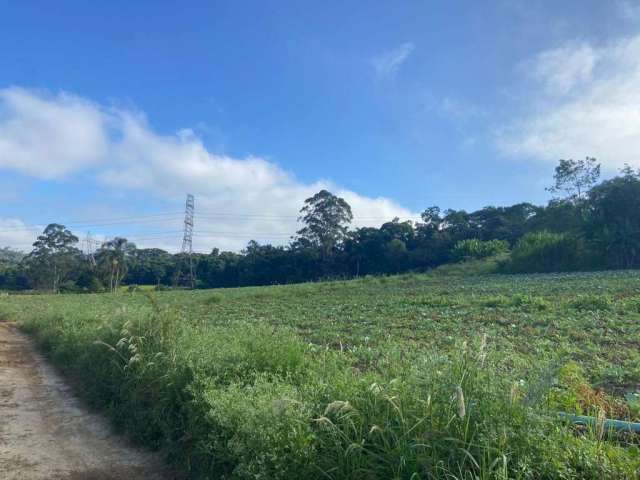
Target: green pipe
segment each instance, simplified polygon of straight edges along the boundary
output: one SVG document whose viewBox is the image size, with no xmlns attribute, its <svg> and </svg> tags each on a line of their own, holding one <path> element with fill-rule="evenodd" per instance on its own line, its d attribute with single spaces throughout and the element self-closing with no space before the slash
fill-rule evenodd
<svg viewBox="0 0 640 480">
<path fill-rule="evenodd" d="M 638 433 L 640 433 L 640 423 L 617 420 L 605 419 L 603 425 L 606 430 L 627 431 Z M 570 421 L 575 424 L 593 426 L 597 425 L 598 421 L 597 417 L 570 414 L 561 412 L 560 411 L 559 416 Z"/>
</svg>

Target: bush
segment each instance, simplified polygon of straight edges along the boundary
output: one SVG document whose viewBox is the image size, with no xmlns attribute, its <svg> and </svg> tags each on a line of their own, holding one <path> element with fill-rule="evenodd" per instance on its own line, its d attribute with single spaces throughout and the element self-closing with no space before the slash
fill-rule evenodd
<svg viewBox="0 0 640 480">
<path fill-rule="evenodd" d="M 487 275 L 496 273 L 500 270 L 502 265 L 506 260 L 504 255 L 500 255 L 482 259 L 470 260 L 464 262 L 443 264 L 430 271 L 431 274 L 437 276 L 450 276 L 467 277 Z"/>
<path fill-rule="evenodd" d="M 92 276 L 89 282 L 88 291 L 92 293 L 97 293 L 105 291 L 104 285 L 102 283 L 98 278 L 94 276 L 93 278 Z"/>
<path fill-rule="evenodd" d="M 486 258 L 502 254 L 509 251 L 509 247 L 507 242 L 503 240 L 498 240 L 482 241 L 478 239 L 468 239 L 464 240 L 461 240 L 456 243 L 452 251 L 452 256 L 454 260 L 459 261 Z"/>
<path fill-rule="evenodd" d="M 572 235 L 552 233 L 547 231 L 527 233 L 520 239 L 511 253 L 511 258 L 505 269 L 514 273 L 539 273 L 577 270 L 585 267 L 584 262 L 585 253 L 581 241 Z"/>
</svg>

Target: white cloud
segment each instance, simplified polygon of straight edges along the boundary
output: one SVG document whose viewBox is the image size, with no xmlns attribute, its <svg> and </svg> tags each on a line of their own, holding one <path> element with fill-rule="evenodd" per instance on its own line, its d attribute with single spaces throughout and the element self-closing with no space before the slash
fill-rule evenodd
<svg viewBox="0 0 640 480">
<path fill-rule="evenodd" d="M 391 78 L 395 77 L 400 68 L 406 61 L 414 51 L 415 45 L 411 42 L 406 42 L 396 48 L 383 52 L 372 59 L 371 63 L 376 73 L 379 78 Z"/>
<path fill-rule="evenodd" d="M 640 34 L 598 47 L 583 43 L 579 45 L 572 43 L 560 48 L 541 53 L 532 62 L 532 77 L 542 88 L 530 95 L 531 113 L 499 130 L 496 140 L 499 148 L 506 154 L 555 162 L 561 158 L 580 158 L 591 155 L 602 161 L 604 167 L 610 170 L 616 169 L 627 163 L 638 166 L 640 162 L 640 67 Z"/>
<path fill-rule="evenodd" d="M 304 200 L 324 187 L 344 197 L 352 206 L 357 226 L 379 224 L 396 216 L 404 218 L 416 215 L 389 199 L 365 197 L 325 181 L 304 184 L 274 163 L 258 157 L 239 159 L 211 153 L 191 130 L 185 129 L 171 135 L 161 135 L 153 131 L 142 114 L 125 110 L 107 109 L 80 98 L 66 94 L 53 97 L 20 89 L 12 89 L 20 98 L 21 104 L 30 105 L 29 115 L 23 115 L 24 108 L 5 110 L 0 125 L 20 123 L 23 129 L 33 129 L 32 121 L 40 131 L 53 132 L 57 127 L 64 130 L 62 135 L 48 135 L 46 141 L 36 148 L 22 142 L 14 142 L 13 149 L 19 153 L 17 162 L 0 161 L 0 166 L 47 178 L 55 175 L 42 175 L 41 170 L 47 168 L 59 176 L 91 168 L 100 182 L 118 190 L 137 189 L 149 192 L 180 205 L 188 191 L 196 196 L 196 235 L 193 247 L 201 251 L 213 247 L 238 250 L 250 239 L 283 243 L 299 228 L 295 219 Z M 78 151 L 94 151 L 88 162 L 81 162 Z M 64 127 L 58 127 L 59 119 L 65 119 Z M 167 223 L 166 228 L 176 229 L 176 225 Z M 174 246 L 180 246 L 178 234 Z M 154 242 L 149 241 L 140 242 L 148 246 Z M 77 141 L 79 146 L 66 145 Z M 66 132 L 77 132 L 73 137 Z"/>
<path fill-rule="evenodd" d="M 575 88 L 586 83 L 592 79 L 593 70 L 599 57 L 599 52 L 589 44 L 584 43 L 580 44 L 569 44 L 559 48 L 542 52 L 532 61 L 524 63 L 523 67 L 527 69 L 530 75 L 545 86 L 547 93 L 554 95 L 565 95 Z"/>
<path fill-rule="evenodd" d="M 30 251 L 33 243 L 43 228 L 39 227 L 27 226 L 22 220 L 14 218 L 0 218 L 0 248 L 7 246 L 24 251 Z"/>
<path fill-rule="evenodd" d="M 413 214 L 389 199 L 364 197 L 324 181 L 307 184 L 302 183 L 273 163 L 257 157 L 238 159 L 212 154 L 204 146 L 199 139 L 189 132 L 177 135 L 163 136 L 154 133 L 141 117 L 125 113 L 122 117 L 121 141 L 114 148 L 114 165 L 101 173 L 101 180 L 114 187 L 143 188 L 179 200 L 189 191 L 196 196 L 197 211 L 200 215 L 196 232 L 228 232 L 228 234 L 204 234 L 195 243 L 235 249 L 245 244 L 251 236 L 275 243 L 284 243 L 297 228 L 296 217 L 304 200 L 322 188 L 327 188 L 344 197 L 351 205 L 355 216 L 366 218 L 353 223 L 359 225 L 381 223 L 383 218 L 388 220 L 396 216 L 407 217 Z M 223 213 L 225 217 L 207 218 L 207 215 L 215 216 Z M 240 216 L 227 215 L 236 213 Z"/>
<path fill-rule="evenodd" d="M 95 105 L 81 98 L 64 93 L 52 98 L 42 95 L 37 95 L 24 89 L 15 87 L 0 90 L 0 168 L 10 168 L 36 177 L 48 179 L 61 177 L 78 169 L 99 163 L 105 159 L 107 151 L 106 117 Z"/>
</svg>

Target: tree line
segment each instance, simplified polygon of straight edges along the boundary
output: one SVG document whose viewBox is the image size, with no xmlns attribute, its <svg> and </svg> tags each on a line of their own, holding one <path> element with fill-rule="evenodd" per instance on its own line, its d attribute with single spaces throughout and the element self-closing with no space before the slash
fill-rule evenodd
<svg viewBox="0 0 640 480">
<path fill-rule="evenodd" d="M 207 288 L 291 283 L 330 278 L 348 278 L 369 275 L 422 271 L 448 263 L 497 256 L 500 272 L 537 272 L 640 268 L 640 172 L 627 166 L 611 179 L 600 181 L 600 166 L 594 158 L 582 160 L 561 160 L 555 170 L 553 185 L 548 189 L 555 197 L 544 206 L 522 203 L 504 207 L 489 206 L 472 212 L 431 207 L 424 210 L 418 222 L 391 220 L 378 227 L 349 228 L 354 216 L 347 201 L 324 190 L 307 199 L 301 209 L 299 219 L 303 226 L 288 245 L 276 246 L 252 241 L 239 253 L 214 249 L 208 254 L 193 254 L 198 288 Z M 172 254 L 157 248 L 139 248 L 122 237 L 105 242 L 94 255 L 88 256 L 78 249 L 79 239 L 62 224 L 49 224 L 37 239 L 30 253 L 25 254 L 6 248 L 0 249 L 0 288 L 13 290 L 86 291 L 116 291 L 124 285 L 155 285 L 159 288 L 187 285 L 188 259 L 184 254 Z"/>
</svg>

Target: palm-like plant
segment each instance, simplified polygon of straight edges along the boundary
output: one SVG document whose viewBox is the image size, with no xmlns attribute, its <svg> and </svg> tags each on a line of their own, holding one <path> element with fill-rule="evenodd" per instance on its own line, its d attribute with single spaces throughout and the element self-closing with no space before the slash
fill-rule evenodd
<svg viewBox="0 0 640 480">
<path fill-rule="evenodd" d="M 104 273 L 108 276 L 109 280 L 110 291 L 113 292 L 117 291 L 123 279 L 127 272 L 129 264 L 137 247 L 125 238 L 117 237 L 104 243 L 103 244 L 97 254 L 98 260 L 98 264 Z"/>
</svg>

